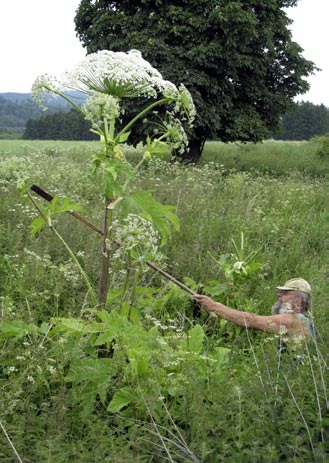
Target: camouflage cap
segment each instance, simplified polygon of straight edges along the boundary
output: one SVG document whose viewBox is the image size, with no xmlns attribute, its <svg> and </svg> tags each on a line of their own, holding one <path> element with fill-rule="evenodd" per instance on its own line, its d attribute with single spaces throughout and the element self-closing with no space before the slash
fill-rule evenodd
<svg viewBox="0 0 329 463">
<path fill-rule="evenodd" d="M 276 287 L 278 289 L 284 291 L 290 291 L 294 290 L 295 291 L 299 291 L 307 293 L 309 295 L 311 295 L 311 287 L 309 283 L 305 280 L 301 278 L 294 278 L 285 282 L 284 286 L 280 286 Z"/>
</svg>

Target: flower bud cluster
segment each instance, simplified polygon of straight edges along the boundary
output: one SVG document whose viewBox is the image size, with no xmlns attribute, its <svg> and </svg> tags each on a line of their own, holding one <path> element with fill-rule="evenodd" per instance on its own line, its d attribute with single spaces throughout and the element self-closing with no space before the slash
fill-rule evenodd
<svg viewBox="0 0 329 463">
<path fill-rule="evenodd" d="M 148 259 L 153 258 L 159 253 L 159 249 L 161 238 L 158 232 L 154 228 L 151 222 L 135 214 L 130 214 L 122 221 L 115 220 L 112 224 L 111 228 L 115 241 L 121 243 L 120 245 L 114 253 L 111 259 L 118 259 L 120 262 L 128 254 L 140 263 Z"/>
<path fill-rule="evenodd" d="M 96 130 L 101 129 L 105 120 L 109 120 L 113 118 L 118 118 L 120 115 L 120 109 L 119 100 L 111 95 L 100 93 L 91 96 L 86 102 L 86 104 L 82 107 L 85 118 L 91 122 L 92 128 Z"/>
</svg>

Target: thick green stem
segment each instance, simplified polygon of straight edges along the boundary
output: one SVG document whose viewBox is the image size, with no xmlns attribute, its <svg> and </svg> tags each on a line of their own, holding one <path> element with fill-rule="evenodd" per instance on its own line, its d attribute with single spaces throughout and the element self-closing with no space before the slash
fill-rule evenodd
<svg viewBox="0 0 329 463">
<path fill-rule="evenodd" d="M 168 98 L 162 98 L 162 99 L 155 102 L 150 105 L 142 111 L 136 116 L 120 131 L 116 137 L 116 140 L 120 139 L 121 135 L 126 132 L 133 126 L 136 121 L 143 117 L 150 111 L 156 107 L 166 102 L 168 102 Z"/>
<path fill-rule="evenodd" d="M 112 219 L 112 211 L 110 207 L 111 203 L 111 199 L 105 198 L 105 207 L 103 229 L 103 233 L 102 256 L 102 266 L 99 290 L 98 304 L 100 309 L 104 309 L 106 305 L 107 293 L 108 288 L 109 268 L 109 251 L 107 243 L 108 241 L 108 233 L 109 225 Z"/>
</svg>

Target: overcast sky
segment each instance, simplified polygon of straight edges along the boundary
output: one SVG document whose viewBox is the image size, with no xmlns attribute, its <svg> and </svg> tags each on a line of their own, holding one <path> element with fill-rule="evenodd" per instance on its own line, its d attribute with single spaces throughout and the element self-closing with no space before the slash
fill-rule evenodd
<svg viewBox="0 0 329 463">
<path fill-rule="evenodd" d="M 7 92 L 30 92 L 32 84 L 37 76 L 45 73 L 57 75 L 70 68 L 85 56 L 85 52 L 75 35 L 74 26 L 74 17 L 81 0 L 0 0 L 0 44 L 1 56 L 0 93 Z M 315 104 L 324 104 L 329 107 L 329 55 L 327 48 L 329 41 L 329 29 L 328 25 L 329 11 L 329 0 L 299 0 L 298 6 L 288 10 L 288 14 L 294 21 L 292 28 L 294 40 L 300 44 L 304 50 L 303 56 L 312 61 L 323 70 L 308 78 L 312 88 L 308 93 L 297 98 L 299 100 L 310 101 Z"/>
</svg>

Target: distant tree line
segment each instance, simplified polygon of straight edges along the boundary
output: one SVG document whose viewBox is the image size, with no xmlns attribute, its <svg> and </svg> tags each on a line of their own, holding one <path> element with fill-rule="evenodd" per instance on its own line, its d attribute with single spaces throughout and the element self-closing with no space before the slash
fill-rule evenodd
<svg viewBox="0 0 329 463">
<path fill-rule="evenodd" d="M 301 102 L 296 104 L 294 110 L 282 118 L 281 125 L 282 129 L 279 133 L 274 135 L 274 138 L 284 140 L 308 140 L 314 136 L 329 134 L 329 109 L 322 104 L 320 105 L 315 105 L 309 102 Z"/>
<path fill-rule="evenodd" d="M 46 115 L 32 99 L 30 94 L 12 94 L 10 99 L 4 94 L 0 94 L 0 138 L 22 137 L 26 139 L 52 139 L 75 140 L 90 140 L 97 139 L 96 135 L 90 132 L 90 125 L 79 112 L 59 104 L 57 99 L 48 103 L 48 110 Z M 281 132 L 269 134 L 270 138 L 285 140 L 307 140 L 318 135 L 329 135 L 329 108 L 322 104 L 318 105 L 308 102 L 295 103 L 294 110 L 282 117 L 281 122 Z"/>
<path fill-rule="evenodd" d="M 85 121 L 81 113 L 73 109 L 68 112 L 61 112 L 44 116 L 38 119 L 31 119 L 27 121 L 23 138 L 28 139 L 51 139 L 74 140 L 94 140 L 98 137 L 90 131 L 90 126 L 89 122 Z M 282 129 L 279 133 L 273 134 L 269 134 L 271 138 L 286 140 L 308 140 L 314 136 L 329 134 L 329 109 L 322 105 L 315 105 L 309 102 L 296 103 L 294 111 L 282 117 L 281 124 Z"/>
<path fill-rule="evenodd" d="M 100 137 L 90 131 L 91 126 L 88 120 L 87 122 L 81 113 L 74 109 L 72 109 L 67 112 L 60 112 L 53 114 L 46 115 L 38 119 L 30 119 L 27 121 L 25 131 L 23 135 L 23 139 L 60 140 L 96 140 Z"/>
</svg>

